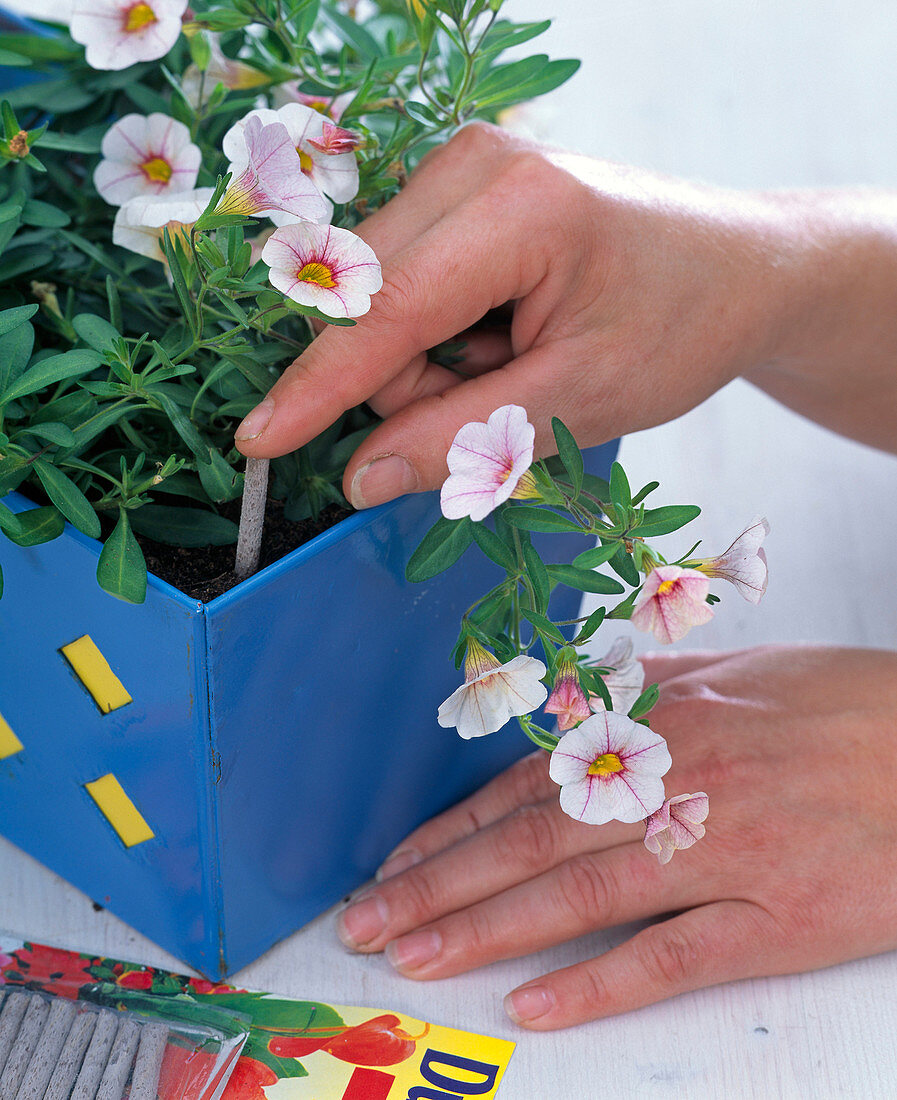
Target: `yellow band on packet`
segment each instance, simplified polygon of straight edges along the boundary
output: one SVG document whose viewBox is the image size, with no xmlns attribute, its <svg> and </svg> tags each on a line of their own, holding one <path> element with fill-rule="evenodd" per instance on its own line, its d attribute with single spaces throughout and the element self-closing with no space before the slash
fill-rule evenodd
<svg viewBox="0 0 897 1100">
<path fill-rule="evenodd" d="M 493 1100 L 514 1048 L 513 1042 L 430 1024 L 396 1012 L 283 998 L 99 956 L 93 956 L 0 936 L 0 986 L 21 985 L 77 1000 L 86 1000 L 125 1010 L 131 1001 L 145 1004 L 147 996 L 158 997 L 161 1013 L 166 998 L 178 996 L 179 1012 L 194 1001 L 199 1014 L 212 1003 L 251 1020 L 248 1040 L 220 1100 L 463 1100 L 467 1097 Z M 160 1085 L 158 1100 L 172 1100 Z"/>
</svg>

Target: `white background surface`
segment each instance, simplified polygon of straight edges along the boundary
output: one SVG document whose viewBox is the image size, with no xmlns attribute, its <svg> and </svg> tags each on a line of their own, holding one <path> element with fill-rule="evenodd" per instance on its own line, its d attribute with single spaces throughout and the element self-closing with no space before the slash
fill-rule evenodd
<svg viewBox="0 0 897 1100">
<path fill-rule="evenodd" d="M 725 0 L 632 0 L 627 4 L 554 0 L 555 26 L 539 47 L 556 56 L 582 56 L 586 62 L 574 82 L 540 104 L 532 119 L 550 140 L 592 154 L 735 186 L 831 185 L 867 182 L 897 186 L 897 15 L 892 0 Z M 340 949 L 326 915 L 235 977 L 243 985 L 313 998 L 397 1009 L 439 1022 L 516 1039 L 520 1043 L 500 1092 L 501 1100 L 611 1100 L 648 1097 L 702 1098 L 891 1097 L 897 1089 L 897 955 L 891 954 L 809 975 L 740 983 L 682 997 L 670 1003 L 556 1035 L 528 1035 L 508 1024 L 501 1010 L 501 995 L 530 977 L 596 953 L 625 936 L 625 929 L 590 937 L 536 956 L 439 983 L 420 985 L 396 977 L 381 958 L 354 958 Z M 838 439 L 774 405 L 747 385 L 736 383 L 679 422 L 626 439 L 621 455 L 635 482 L 660 477 L 667 500 L 702 504 L 701 532 L 709 549 L 722 549 L 756 511 L 767 514 L 774 528 L 767 547 L 772 569 L 768 597 L 759 610 L 729 598 L 699 640 L 710 648 L 789 640 L 895 646 L 897 595 L 891 563 L 897 528 L 897 460 Z M 171 958 L 5 843 L 0 841 L 0 925 L 69 946 L 181 969 Z M 508 0 L 508 12 L 521 19 L 542 19 L 547 8 L 536 0 Z"/>
</svg>

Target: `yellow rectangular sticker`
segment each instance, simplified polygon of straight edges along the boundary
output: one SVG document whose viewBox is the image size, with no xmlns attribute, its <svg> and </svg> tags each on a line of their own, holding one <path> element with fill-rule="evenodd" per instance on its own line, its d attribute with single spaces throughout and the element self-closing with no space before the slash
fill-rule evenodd
<svg viewBox="0 0 897 1100">
<path fill-rule="evenodd" d="M 0 713 L 0 760 L 24 750 L 22 744 L 12 729 Z"/>
<path fill-rule="evenodd" d="M 132 698 L 115 674 L 105 658 L 88 634 L 62 647 L 61 652 L 103 713 L 108 713 L 132 702 Z"/>
<path fill-rule="evenodd" d="M 94 781 L 85 784 L 86 789 L 125 845 L 131 847 L 153 838 L 154 834 L 115 776 L 110 773 Z"/>
</svg>

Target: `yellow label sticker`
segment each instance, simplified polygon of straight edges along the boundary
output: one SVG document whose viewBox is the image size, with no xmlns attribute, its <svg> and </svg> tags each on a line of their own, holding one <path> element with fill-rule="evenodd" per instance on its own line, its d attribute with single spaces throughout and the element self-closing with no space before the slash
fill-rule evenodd
<svg viewBox="0 0 897 1100">
<path fill-rule="evenodd" d="M 125 845 L 130 847 L 154 838 L 154 833 L 128 796 L 115 776 L 110 773 L 94 781 L 85 784 L 86 789 Z"/>
<path fill-rule="evenodd" d="M 108 713 L 132 702 L 132 698 L 121 682 L 114 673 L 107 661 L 89 635 L 85 635 L 62 647 L 61 652 L 103 713 Z"/>
<path fill-rule="evenodd" d="M 0 713 L 0 759 L 4 759 L 23 750 L 23 745 L 3 716 Z"/>
</svg>

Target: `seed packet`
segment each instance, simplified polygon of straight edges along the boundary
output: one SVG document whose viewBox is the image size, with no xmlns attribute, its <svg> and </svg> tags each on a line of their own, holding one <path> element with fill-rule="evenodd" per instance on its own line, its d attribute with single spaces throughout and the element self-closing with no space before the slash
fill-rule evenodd
<svg viewBox="0 0 897 1100">
<path fill-rule="evenodd" d="M 208 1009 L 225 1010 L 248 1023 L 249 1031 L 241 1055 L 224 1087 L 220 1100 L 461 1100 L 469 1096 L 493 1100 L 515 1045 L 511 1042 L 428 1023 L 390 1010 L 325 1004 L 317 1001 L 283 998 L 114 959 L 51 948 L 0 934 L 0 988 L 23 987 L 121 1011 L 147 1013 L 152 1005 L 160 1018 L 176 1009 L 182 1016 Z M 218 1097 L 189 1097 L 166 1092 L 162 1079 L 157 1100 L 214 1100 Z M 121 1100 L 144 1100 L 127 1094 Z"/>
</svg>

